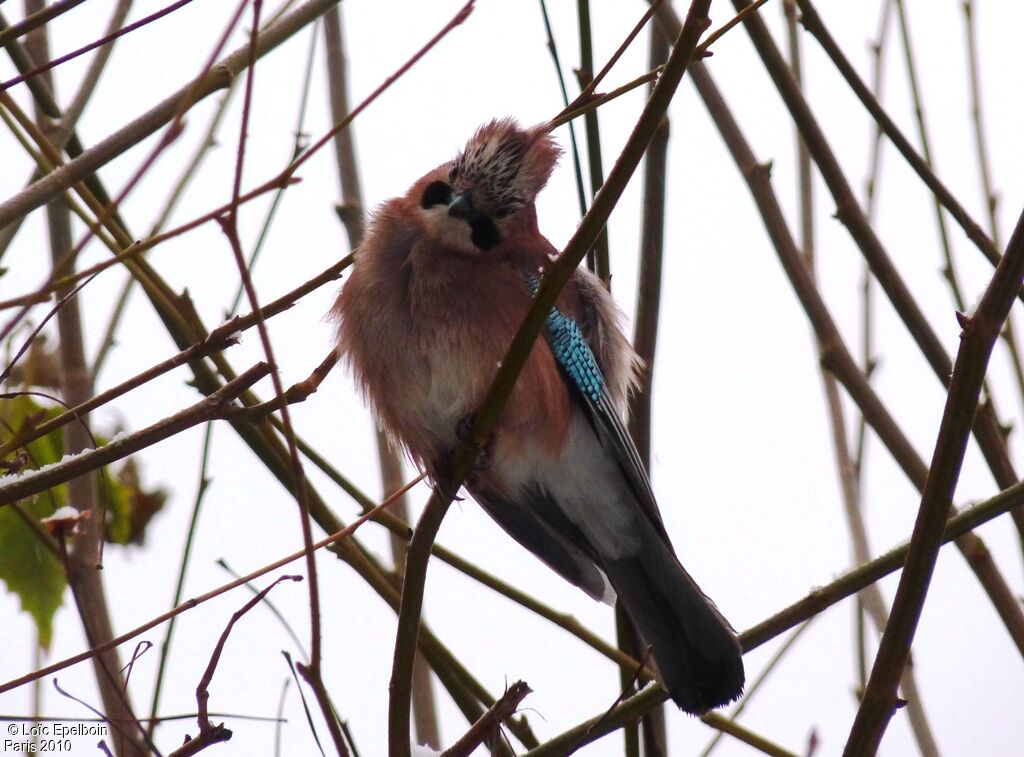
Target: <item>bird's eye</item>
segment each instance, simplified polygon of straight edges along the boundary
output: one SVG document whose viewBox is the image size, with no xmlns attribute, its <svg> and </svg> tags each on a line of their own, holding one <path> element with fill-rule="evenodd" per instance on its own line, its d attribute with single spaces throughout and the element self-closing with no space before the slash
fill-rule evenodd
<svg viewBox="0 0 1024 757">
<path fill-rule="evenodd" d="M 448 205 L 452 197 L 452 188 L 445 182 L 439 180 L 431 183 L 425 190 L 421 199 L 421 206 L 426 209 L 439 205 Z"/>
<path fill-rule="evenodd" d="M 494 217 L 497 219 L 502 219 L 510 215 L 515 211 L 515 207 L 510 205 L 506 205 L 498 208 L 494 213 Z"/>
</svg>

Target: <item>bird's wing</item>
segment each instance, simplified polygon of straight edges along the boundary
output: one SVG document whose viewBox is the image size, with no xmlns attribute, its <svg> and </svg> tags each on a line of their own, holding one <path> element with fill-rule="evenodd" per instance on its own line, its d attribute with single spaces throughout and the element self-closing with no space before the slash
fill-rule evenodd
<svg viewBox="0 0 1024 757">
<path fill-rule="evenodd" d="M 609 583 L 595 561 L 592 548 L 575 525 L 562 515 L 555 502 L 535 488 L 520 491 L 516 497 L 508 497 L 478 485 L 468 484 L 467 488 L 478 503 L 511 537 L 538 557 L 570 583 L 580 588 L 595 600 L 609 602 L 613 596 Z"/>
<path fill-rule="evenodd" d="M 618 410 L 613 403 L 604 376 L 589 344 L 578 324 L 554 306 L 546 318 L 545 336 L 556 361 L 565 375 L 588 419 L 603 447 L 609 451 L 621 469 L 642 509 L 671 551 L 672 546 L 664 526 L 645 467 Z M 527 283 L 536 294 L 539 283 L 530 276 L 526 276 Z"/>
</svg>

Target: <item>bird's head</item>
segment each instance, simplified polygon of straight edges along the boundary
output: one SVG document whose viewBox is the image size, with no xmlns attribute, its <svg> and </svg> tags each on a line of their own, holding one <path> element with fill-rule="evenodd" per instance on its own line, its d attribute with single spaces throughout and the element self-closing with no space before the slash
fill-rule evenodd
<svg viewBox="0 0 1024 757">
<path fill-rule="evenodd" d="M 478 253 L 496 248 L 507 235 L 525 222 L 535 223 L 534 200 L 547 181 L 561 152 L 544 125 L 523 129 L 511 118 L 491 121 L 478 130 L 455 159 L 432 171 L 413 188 L 428 230 L 436 240 L 461 251 Z"/>
</svg>

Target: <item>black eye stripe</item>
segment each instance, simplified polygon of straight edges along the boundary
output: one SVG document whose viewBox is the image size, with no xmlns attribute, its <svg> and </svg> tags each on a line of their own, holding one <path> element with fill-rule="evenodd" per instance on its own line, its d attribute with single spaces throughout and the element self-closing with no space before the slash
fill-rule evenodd
<svg viewBox="0 0 1024 757">
<path fill-rule="evenodd" d="M 485 216 L 480 216 L 471 220 L 471 240 L 476 247 L 483 250 L 488 250 L 496 246 L 500 241 L 500 235 L 493 221 L 489 218 Z"/>
<path fill-rule="evenodd" d="M 421 199 L 421 205 L 424 209 L 440 205 L 448 205 L 452 197 L 452 188 L 445 182 L 439 180 L 431 183 L 425 190 Z"/>
</svg>

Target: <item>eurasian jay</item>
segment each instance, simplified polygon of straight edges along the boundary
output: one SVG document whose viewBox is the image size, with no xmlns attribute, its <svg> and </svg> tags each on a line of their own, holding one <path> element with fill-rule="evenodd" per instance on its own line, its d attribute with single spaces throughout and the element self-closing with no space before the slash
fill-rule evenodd
<svg viewBox="0 0 1024 757">
<path fill-rule="evenodd" d="M 621 314 L 600 279 L 581 267 L 560 295 L 506 405 L 482 465 L 465 484 L 471 495 L 507 533 L 574 585 L 598 600 L 617 596 L 651 652 L 659 676 L 677 706 L 696 715 L 739 698 L 744 685 L 742 651 L 734 630 L 679 562 L 662 521 L 648 477 L 622 420 L 628 392 L 635 386 L 639 360 L 620 329 Z M 384 428 L 417 464 L 437 478 L 440 464 L 460 442 L 460 426 L 478 408 L 532 300 L 546 264 L 559 254 L 538 229 L 535 198 L 547 181 L 561 152 L 544 125 L 527 129 L 508 118 L 481 126 L 459 155 L 421 177 L 404 196 L 387 201 L 373 216 L 349 277 L 332 311 L 338 322 L 337 347 Z"/>
</svg>

